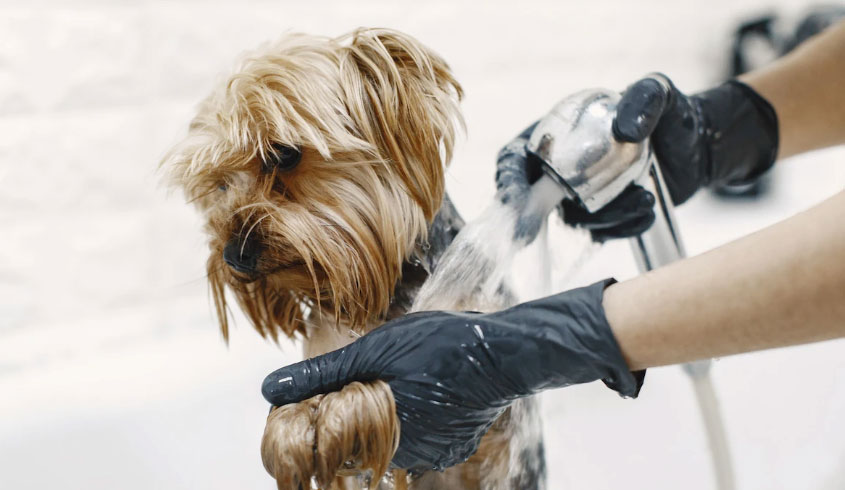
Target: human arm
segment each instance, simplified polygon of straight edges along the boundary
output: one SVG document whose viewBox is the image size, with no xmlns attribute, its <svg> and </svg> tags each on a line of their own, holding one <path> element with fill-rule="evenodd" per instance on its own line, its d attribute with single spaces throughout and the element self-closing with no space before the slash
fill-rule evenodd
<svg viewBox="0 0 845 490">
<path fill-rule="evenodd" d="M 675 205 L 682 204 L 704 186 L 750 182 L 766 172 L 777 159 L 845 142 L 845 62 L 845 20 L 840 22 L 802 44 L 788 55 L 763 68 L 704 92 L 689 96 L 683 93 L 664 75 L 652 75 L 632 84 L 624 93 L 618 107 L 614 128 L 616 138 L 623 141 L 640 141 L 649 137 Z M 630 188 L 623 193 L 624 199 L 609 204 L 595 213 L 588 213 L 574 201 L 564 200 L 561 205 L 564 222 L 590 230 L 595 241 L 638 235 L 649 224 L 645 202 L 642 189 Z M 496 181 L 501 193 L 521 176 L 531 177 L 537 164 L 513 151 L 500 153 L 498 167 L 510 167 L 509 179 Z M 510 192 L 511 202 L 518 202 L 518 192 Z M 523 167 L 529 169 L 521 174 L 512 170 Z"/>
<path fill-rule="evenodd" d="M 658 74 L 647 77 L 629 86 L 619 103 L 613 129 L 615 137 L 622 141 L 640 141 L 649 136 L 675 205 L 682 204 L 701 187 L 753 181 L 768 170 L 775 160 L 845 142 L 845 34 L 845 20 L 803 43 L 786 56 L 762 68 L 703 92 L 689 96 L 679 91 L 667 77 Z"/>
<path fill-rule="evenodd" d="M 612 285 L 605 292 L 603 303 L 607 317 L 630 368 L 637 369 L 818 341 L 845 336 L 845 192 L 841 192 L 823 203 L 777 224 L 701 255 L 677 262 L 627 281 Z"/>
<path fill-rule="evenodd" d="M 780 131 L 779 159 L 808 151 L 845 143 L 845 62 L 845 21 L 841 21 L 802 44 L 782 58 L 771 64 L 742 76 L 739 79 L 753 88 L 773 105 L 778 115 Z"/>
</svg>

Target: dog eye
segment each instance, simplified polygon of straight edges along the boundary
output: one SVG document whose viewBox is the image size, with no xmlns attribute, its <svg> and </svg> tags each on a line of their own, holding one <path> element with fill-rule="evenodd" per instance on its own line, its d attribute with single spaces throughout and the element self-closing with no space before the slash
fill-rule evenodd
<svg viewBox="0 0 845 490">
<path fill-rule="evenodd" d="M 265 170 L 269 172 L 276 168 L 282 171 L 290 171 L 298 165 L 301 159 L 302 153 L 298 148 L 288 146 L 273 142 L 272 146 L 273 152 L 266 156 L 264 162 Z"/>
<path fill-rule="evenodd" d="M 225 183 L 219 183 L 217 189 L 224 192 L 228 190 L 228 185 Z"/>
</svg>

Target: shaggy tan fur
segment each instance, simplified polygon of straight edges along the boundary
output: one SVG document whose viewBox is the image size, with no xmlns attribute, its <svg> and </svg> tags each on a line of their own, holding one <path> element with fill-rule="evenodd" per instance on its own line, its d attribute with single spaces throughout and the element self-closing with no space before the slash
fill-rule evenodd
<svg viewBox="0 0 845 490">
<path fill-rule="evenodd" d="M 343 477 L 364 472 L 365 485 L 379 480 L 386 470 L 399 442 L 399 426 L 392 394 L 386 383 L 378 381 L 366 384 L 356 382 L 345 386 L 341 391 L 317 396 L 303 402 L 273 409 L 269 416 L 262 441 L 262 459 L 268 472 L 276 477 L 279 489 L 310 488 L 312 478 L 319 488 L 345 488 Z"/>
<path fill-rule="evenodd" d="M 340 332 L 365 332 L 383 320 L 404 263 L 426 239 L 426 230 L 444 198 L 444 170 L 451 157 L 456 130 L 463 125 L 458 105 L 462 90 L 442 59 L 409 36 L 386 29 L 360 29 L 336 39 L 294 34 L 247 55 L 233 75 L 202 103 L 185 139 L 163 159 L 171 179 L 206 216 L 210 253 L 206 269 L 223 337 L 229 334 L 227 292 L 231 292 L 260 334 L 276 340 L 280 334 L 309 338 L 318 329 L 335 328 Z M 261 453 L 267 471 L 276 478 L 279 489 L 352 488 L 379 484 L 400 438 L 391 389 L 383 382 L 366 384 L 354 383 L 339 391 L 273 410 L 268 418 Z M 507 430 L 493 430 L 505 436 L 492 436 L 464 472 L 460 467 L 417 481 L 415 488 L 446 488 L 446 480 L 454 482 L 449 488 L 478 488 L 484 472 L 492 471 L 483 461 L 498 461 L 507 455 Z M 239 273 L 224 262 L 222 249 L 232 240 L 245 244 L 249 238 L 262 246 L 254 274 Z M 289 172 L 267 167 L 280 145 L 302 150 L 302 161 Z M 392 487 L 406 488 L 404 472 L 394 472 Z M 330 350 L 328 344 L 306 349 L 311 352 Z"/>
<path fill-rule="evenodd" d="M 445 166 L 451 158 L 456 129 L 462 124 L 458 103 L 462 91 L 444 61 L 411 37 L 391 30 L 369 29 L 333 39 L 295 34 L 247 56 L 230 78 L 201 104 L 187 137 L 163 159 L 172 179 L 207 216 L 211 252 L 207 269 L 222 333 L 228 336 L 227 286 L 260 333 L 265 336 L 304 334 L 306 315 L 331 314 L 337 324 L 362 332 L 385 313 L 403 264 L 417 245 L 424 242 L 427 227 L 443 200 Z M 232 237 L 258 239 L 263 245 L 258 277 L 247 277 L 228 268 L 222 260 L 222 249 Z M 270 158 L 276 144 L 302 149 L 302 162 L 290 172 L 264 172 L 261 164 Z"/>
</svg>

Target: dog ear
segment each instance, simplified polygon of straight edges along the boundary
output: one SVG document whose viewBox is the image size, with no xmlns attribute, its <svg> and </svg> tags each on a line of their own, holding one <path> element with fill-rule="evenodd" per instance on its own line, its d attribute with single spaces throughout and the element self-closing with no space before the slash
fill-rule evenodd
<svg viewBox="0 0 845 490">
<path fill-rule="evenodd" d="M 444 171 L 451 158 L 457 129 L 464 127 L 458 104 L 463 92 L 444 60 L 410 36 L 389 29 L 359 29 L 350 34 L 351 42 L 341 60 L 341 69 L 348 110 L 363 138 L 375 146 L 381 154 L 379 158 L 389 162 L 389 171 L 397 173 L 414 199 L 421 207 L 427 220 L 431 221 L 441 204 L 444 191 Z"/>
</svg>

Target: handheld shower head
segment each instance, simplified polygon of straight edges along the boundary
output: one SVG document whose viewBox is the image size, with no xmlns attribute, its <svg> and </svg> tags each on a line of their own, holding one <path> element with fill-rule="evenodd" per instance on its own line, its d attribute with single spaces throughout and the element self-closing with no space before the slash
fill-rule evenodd
<svg viewBox="0 0 845 490">
<path fill-rule="evenodd" d="M 614 199 L 630 184 L 640 179 L 650 166 L 650 152 L 648 143 L 636 143 L 620 142 L 613 137 L 612 125 L 620 95 L 612 91 L 601 89 L 588 89 L 569 96 L 554 106 L 550 112 L 542 118 L 533 132 L 526 147 L 527 151 L 539 159 L 546 174 L 564 188 L 569 197 L 578 201 L 590 212 L 595 212 Z"/>
</svg>

